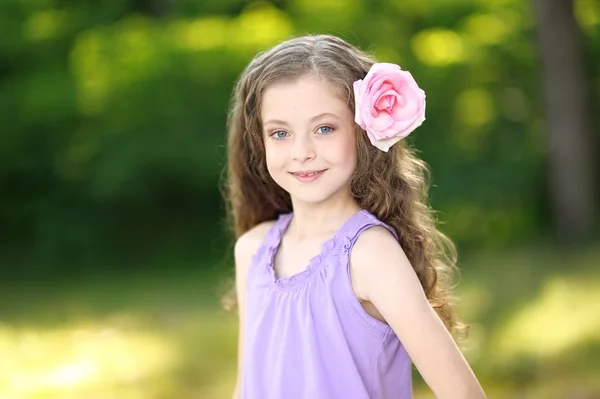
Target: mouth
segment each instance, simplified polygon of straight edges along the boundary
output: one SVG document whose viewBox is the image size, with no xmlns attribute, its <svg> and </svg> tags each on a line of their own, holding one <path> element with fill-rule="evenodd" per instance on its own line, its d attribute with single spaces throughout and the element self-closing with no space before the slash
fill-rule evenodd
<svg viewBox="0 0 600 399">
<path fill-rule="evenodd" d="M 326 170 L 327 169 L 323 170 L 311 171 L 306 171 L 290 172 L 294 177 L 302 182 L 310 182 L 315 180 L 319 178 Z"/>
<path fill-rule="evenodd" d="M 306 171 L 290 172 L 294 175 L 304 177 L 312 176 L 325 171 L 326 170 L 319 170 L 315 171 Z"/>
</svg>

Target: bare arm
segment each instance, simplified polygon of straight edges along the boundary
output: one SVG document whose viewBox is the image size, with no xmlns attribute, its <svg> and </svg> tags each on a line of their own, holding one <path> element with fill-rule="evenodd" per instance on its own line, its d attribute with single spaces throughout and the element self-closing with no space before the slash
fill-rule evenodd
<svg viewBox="0 0 600 399">
<path fill-rule="evenodd" d="M 243 365 L 244 343 L 244 332 L 246 305 L 246 286 L 248 269 L 252 259 L 253 254 L 257 251 L 263 240 L 268 230 L 271 226 L 273 222 L 264 222 L 250 230 L 237 239 L 234 249 L 234 255 L 236 275 L 236 289 L 238 308 L 239 325 L 238 344 L 237 378 L 232 399 L 241 399 L 241 384 Z"/>
<path fill-rule="evenodd" d="M 390 232 L 382 227 L 374 227 L 361 234 L 354 247 L 351 257 L 351 271 L 354 275 L 353 279 L 355 292 L 359 299 L 371 302 L 377 309 L 399 338 L 420 373 L 437 398 L 451 399 L 480 399 L 486 397 L 476 377 L 447 329 L 427 299 L 418 278 L 404 252 Z"/>
<path fill-rule="evenodd" d="M 244 241 L 244 237 L 240 237 L 236 242 L 234 249 L 234 254 L 236 275 L 235 280 L 237 302 L 238 304 L 238 318 L 239 322 L 238 341 L 237 379 L 232 399 L 241 399 L 241 380 L 244 346 L 244 334 L 246 291 L 246 282 L 247 270 L 249 265 L 249 261 L 246 254 L 248 245 Z"/>
</svg>

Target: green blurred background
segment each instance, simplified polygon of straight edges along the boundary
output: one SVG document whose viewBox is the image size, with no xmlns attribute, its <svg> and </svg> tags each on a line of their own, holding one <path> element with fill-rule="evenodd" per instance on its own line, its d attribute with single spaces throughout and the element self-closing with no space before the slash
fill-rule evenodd
<svg viewBox="0 0 600 399">
<path fill-rule="evenodd" d="M 255 53 L 295 34 L 334 33 L 374 54 L 380 61 L 395 62 L 411 72 L 427 93 L 428 119 L 412 140 L 433 171 L 432 204 L 440 213 L 441 228 L 458 243 L 462 278 L 457 290 L 460 314 L 473 327 L 463 350 L 491 398 L 600 398 L 600 243 L 597 226 L 600 137 L 600 3 L 595 0 L 558 1 L 490 0 L 288 0 L 270 1 L 216 0 L 127 0 L 107 2 L 47 0 L 2 0 L 0 12 L 0 399 L 75 398 L 155 399 L 230 398 L 235 376 L 237 317 L 219 310 L 219 297 L 232 274 L 231 237 L 224 223 L 224 205 L 219 193 L 219 178 L 225 162 L 225 119 L 230 93 L 236 77 Z M 415 398 L 432 397 L 415 372 Z"/>
</svg>

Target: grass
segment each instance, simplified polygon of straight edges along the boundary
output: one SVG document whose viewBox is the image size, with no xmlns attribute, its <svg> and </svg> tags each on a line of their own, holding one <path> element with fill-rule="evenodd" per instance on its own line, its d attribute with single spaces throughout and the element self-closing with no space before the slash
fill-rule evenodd
<svg viewBox="0 0 600 399">
<path fill-rule="evenodd" d="M 0 399 L 88 399 L 103 398 L 126 399 L 176 399 L 229 398 L 235 376 L 237 321 L 235 316 L 221 311 L 217 305 L 219 286 L 214 275 L 191 271 L 114 277 L 109 276 L 51 283 L 5 284 L 0 287 Z M 546 248 L 472 254 L 462 260 L 463 278 L 458 290 L 460 312 L 472 326 L 470 338 L 465 344 L 464 352 L 491 398 L 600 398 L 600 298 L 600 247 L 569 254 Z M 415 372 L 415 398 L 433 397 Z"/>
</svg>

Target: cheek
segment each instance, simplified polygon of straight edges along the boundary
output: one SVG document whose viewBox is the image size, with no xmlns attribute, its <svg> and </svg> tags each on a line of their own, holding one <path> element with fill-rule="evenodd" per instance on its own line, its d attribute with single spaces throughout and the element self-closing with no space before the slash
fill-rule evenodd
<svg viewBox="0 0 600 399">
<path fill-rule="evenodd" d="M 336 155 L 340 163 L 345 164 L 347 168 L 352 170 L 356 167 L 357 161 L 357 153 L 356 142 L 353 134 L 351 136 L 344 140 L 339 147 Z"/>
<path fill-rule="evenodd" d="M 267 145 L 265 147 L 265 153 L 267 169 L 271 175 L 283 166 L 284 161 L 282 156 L 281 151 L 277 151 L 274 147 Z"/>
<path fill-rule="evenodd" d="M 356 148 L 353 146 L 348 149 L 348 150 L 345 161 L 347 168 L 348 172 L 351 173 L 356 169 L 357 163 Z"/>
</svg>

